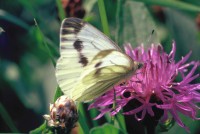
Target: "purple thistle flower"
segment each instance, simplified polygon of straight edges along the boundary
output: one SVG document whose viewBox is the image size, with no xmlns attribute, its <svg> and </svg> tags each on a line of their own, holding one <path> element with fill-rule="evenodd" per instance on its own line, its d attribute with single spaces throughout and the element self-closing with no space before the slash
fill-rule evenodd
<svg viewBox="0 0 200 134">
<path fill-rule="evenodd" d="M 189 132 L 189 128 L 184 125 L 179 116 L 178 113 L 185 115 L 195 120 L 200 120 L 196 116 L 197 112 L 200 108 L 196 104 L 200 102 L 200 83 L 195 84 L 191 83 L 194 80 L 199 77 L 199 74 L 194 74 L 196 69 L 199 65 L 199 61 L 194 61 L 187 63 L 186 62 L 190 56 L 191 52 L 184 57 L 178 62 L 176 63 L 174 59 L 176 50 L 176 46 L 173 41 L 172 48 L 170 54 L 165 53 L 161 45 L 156 46 L 152 45 L 146 52 L 143 46 L 140 46 L 134 49 L 129 45 L 125 46 L 125 50 L 126 54 L 130 56 L 134 60 L 143 63 L 143 67 L 136 72 L 125 84 L 121 84 L 114 87 L 114 88 L 98 98 L 89 106 L 89 109 L 93 108 L 97 108 L 101 113 L 94 119 L 100 119 L 105 113 L 109 112 L 112 116 L 116 114 L 131 101 L 137 102 L 138 104 L 132 108 L 133 109 L 122 114 L 129 115 L 134 115 L 138 121 L 143 120 L 146 114 L 148 114 L 153 117 L 155 115 L 153 108 L 154 107 L 163 111 L 162 118 L 161 116 L 160 122 L 164 122 L 170 118 L 169 113 L 180 126 L 184 128 Z M 176 77 L 181 77 L 181 80 L 179 82 L 175 81 Z M 115 108 L 112 108 L 112 106 L 115 102 Z M 140 117 L 137 116 L 140 112 Z M 189 67 L 192 70 L 188 70 Z"/>
</svg>

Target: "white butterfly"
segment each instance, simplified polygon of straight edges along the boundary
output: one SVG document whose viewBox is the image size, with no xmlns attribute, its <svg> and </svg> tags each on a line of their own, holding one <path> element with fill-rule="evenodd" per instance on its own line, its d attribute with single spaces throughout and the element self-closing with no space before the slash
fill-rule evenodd
<svg viewBox="0 0 200 134">
<path fill-rule="evenodd" d="M 70 98 L 76 101 L 80 101 L 84 102 L 89 101 L 96 98 L 100 96 L 110 89 L 115 85 L 119 84 L 130 76 L 138 69 L 139 63 L 132 60 L 128 55 L 124 54 L 120 48 L 111 40 L 91 25 L 77 18 L 68 18 L 63 20 L 60 31 L 60 57 L 57 62 L 56 73 L 57 81 L 62 91 Z"/>
</svg>

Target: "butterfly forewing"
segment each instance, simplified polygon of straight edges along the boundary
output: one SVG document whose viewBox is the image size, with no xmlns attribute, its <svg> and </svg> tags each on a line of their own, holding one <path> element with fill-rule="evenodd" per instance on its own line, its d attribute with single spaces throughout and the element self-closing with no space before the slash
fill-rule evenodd
<svg viewBox="0 0 200 134">
<path fill-rule="evenodd" d="M 62 23 L 60 33 L 61 51 L 63 46 L 64 47 L 68 47 L 68 45 L 66 46 L 66 42 L 67 43 L 70 41 L 80 41 L 85 43 L 87 43 L 81 46 L 82 48 L 87 46 L 88 47 L 92 50 L 96 49 L 100 51 L 103 50 L 111 49 L 115 49 L 119 51 L 121 51 L 121 49 L 111 40 L 94 27 L 88 23 L 84 22 L 80 19 L 74 18 L 67 18 L 69 19 L 65 19 Z M 80 48 L 79 46 L 78 48 Z"/>
</svg>

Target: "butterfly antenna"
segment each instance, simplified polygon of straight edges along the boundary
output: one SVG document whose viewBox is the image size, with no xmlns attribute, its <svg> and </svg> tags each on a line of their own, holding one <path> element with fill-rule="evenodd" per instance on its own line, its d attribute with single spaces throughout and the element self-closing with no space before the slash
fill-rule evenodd
<svg viewBox="0 0 200 134">
<path fill-rule="evenodd" d="M 148 38 L 147 42 L 148 44 L 152 43 L 153 37 L 154 33 L 155 35 L 155 31 L 154 28 L 151 32 L 151 33 Z"/>
</svg>

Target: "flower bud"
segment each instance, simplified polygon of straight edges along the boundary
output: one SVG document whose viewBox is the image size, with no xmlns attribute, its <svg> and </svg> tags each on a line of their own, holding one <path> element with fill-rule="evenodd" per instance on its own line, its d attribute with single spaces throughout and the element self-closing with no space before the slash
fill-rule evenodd
<svg viewBox="0 0 200 134">
<path fill-rule="evenodd" d="M 75 127 L 75 123 L 77 122 L 78 118 L 78 114 L 76 106 L 73 100 L 69 99 L 67 96 L 63 95 L 64 96 L 59 97 L 54 104 L 50 104 L 50 115 L 44 115 L 44 117 L 48 124 L 48 126 L 55 127 L 61 127 L 61 129 L 65 129 L 70 130 L 74 127 Z"/>
</svg>

